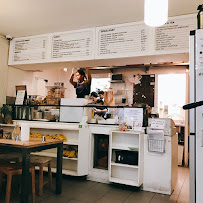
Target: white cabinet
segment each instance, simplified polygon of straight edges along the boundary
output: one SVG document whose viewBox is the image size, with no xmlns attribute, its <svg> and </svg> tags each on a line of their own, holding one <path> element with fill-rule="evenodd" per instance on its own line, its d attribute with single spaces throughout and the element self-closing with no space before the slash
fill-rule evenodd
<svg viewBox="0 0 203 203">
<path fill-rule="evenodd" d="M 178 135 L 176 134 L 172 136 L 165 136 L 165 153 L 161 153 L 153 152 L 148 151 L 148 135 L 144 135 L 144 176 L 143 189 L 146 191 L 154 192 L 158 193 L 171 195 L 176 185 L 178 177 Z"/>
<path fill-rule="evenodd" d="M 26 122 L 29 123 L 30 127 L 30 132 L 33 134 L 40 133 L 44 135 L 47 134 L 51 135 L 56 134 L 63 134 L 66 138 L 67 142 L 64 142 L 64 148 L 70 147 L 77 149 L 78 153 L 78 154 L 77 158 L 73 158 L 63 157 L 63 168 L 62 173 L 67 175 L 80 176 L 88 175 L 89 171 L 88 165 L 89 161 L 89 130 L 87 127 L 79 128 L 79 124 L 52 123 L 38 122 L 28 122 L 30 121 Z M 31 154 L 42 156 L 52 157 L 53 158 L 52 171 L 56 173 L 56 165 L 57 149 L 55 148 L 53 149 L 45 150 L 38 152 L 33 153 Z M 17 121 L 19 125 L 23 122 L 21 121 Z M 47 168 L 44 169 L 47 170 Z"/>
<path fill-rule="evenodd" d="M 77 176 L 81 176 L 88 175 L 88 167 L 89 139 L 89 133 L 88 129 L 86 129 L 80 128 L 82 129 L 72 130 L 54 130 L 55 131 L 62 134 L 66 137 L 67 141 L 65 142 L 64 143 L 64 149 L 68 148 L 69 147 L 74 148 L 78 151 L 78 155 L 77 158 L 73 158 L 63 157 L 63 174 Z M 44 156 L 53 157 L 53 169 L 54 173 L 56 169 L 56 163 L 57 149 L 49 149 L 51 150 L 47 150 L 40 152 L 34 153 L 37 155 Z M 39 131 L 39 129 L 32 129 L 31 127 L 31 132 L 36 131 L 40 132 Z M 49 131 L 43 129 L 43 132 L 44 131 L 48 133 Z M 52 131 L 53 134 L 53 130 L 50 131 Z"/>
<path fill-rule="evenodd" d="M 143 169 L 144 155 L 143 151 L 144 143 L 144 134 L 139 132 L 131 131 L 112 131 L 110 137 L 110 145 L 109 168 L 109 181 L 112 182 L 124 184 L 126 185 L 137 186 L 139 187 L 143 182 Z M 125 155 L 124 159 L 119 155 L 119 153 Z M 128 159 L 127 161 L 123 160 Z"/>
</svg>

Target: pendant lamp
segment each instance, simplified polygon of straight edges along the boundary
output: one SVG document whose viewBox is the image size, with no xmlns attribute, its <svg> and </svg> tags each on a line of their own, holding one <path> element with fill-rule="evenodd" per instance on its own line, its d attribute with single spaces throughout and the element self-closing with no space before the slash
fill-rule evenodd
<svg viewBox="0 0 203 203">
<path fill-rule="evenodd" d="M 149 26 L 156 27 L 164 25 L 167 22 L 168 18 L 168 0 L 145 0 L 144 16 L 144 20 L 145 24 Z"/>
</svg>

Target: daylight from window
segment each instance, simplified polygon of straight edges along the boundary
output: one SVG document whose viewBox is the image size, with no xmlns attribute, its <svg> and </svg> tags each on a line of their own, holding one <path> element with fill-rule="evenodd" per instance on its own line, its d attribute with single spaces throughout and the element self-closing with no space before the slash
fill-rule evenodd
<svg viewBox="0 0 203 203">
<path fill-rule="evenodd" d="M 96 92 L 100 90 L 105 91 L 107 91 L 110 87 L 110 78 L 92 78 L 91 89 L 91 93 L 92 91 L 96 91 Z"/>
<path fill-rule="evenodd" d="M 166 118 L 168 117 L 173 119 L 174 120 L 184 120 L 185 116 L 184 117 L 185 113 L 182 108 L 182 107 L 185 103 L 186 99 L 186 74 L 166 74 L 162 75 L 158 75 L 158 104 L 159 114 L 160 118 Z"/>
</svg>

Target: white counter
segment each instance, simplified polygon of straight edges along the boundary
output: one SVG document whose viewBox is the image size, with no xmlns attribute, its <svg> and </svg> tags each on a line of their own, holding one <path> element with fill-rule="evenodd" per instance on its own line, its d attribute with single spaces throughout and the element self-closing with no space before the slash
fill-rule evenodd
<svg viewBox="0 0 203 203">
<path fill-rule="evenodd" d="M 78 158 L 68 158 L 64 157 L 63 166 L 63 173 L 68 175 L 81 176 L 87 175 L 87 179 L 99 182 L 109 183 L 109 171 L 105 170 L 97 169 L 93 168 L 94 140 L 94 134 L 103 134 L 109 136 L 110 141 L 111 131 L 117 131 L 119 127 L 116 125 L 107 125 L 91 124 L 87 125 L 79 126 L 79 123 L 68 123 L 52 122 L 30 121 L 24 121 L 16 120 L 13 125 L 1 125 L 8 129 L 12 130 L 16 123 L 20 126 L 24 122 L 29 124 L 31 129 L 31 133 L 54 134 L 60 133 L 64 135 L 67 139 L 67 141 L 63 143 L 66 145 L 73 145 L 78 147 Z M 144 149 L 140 150 L 143 151 L 142 162 L 144 162 L 143 186 L 143 190 L 161 193 L 164 194 L 171 194 L 175 186 L 177 179 L 177 164 L 178 154 L 176 153 L 178 149 L 177 144 L 178 144 L 177 135 L 171 136 L 166 136 L 166 149 L 165 153 L 161 154 L 154 153 L 148 151 L 148 146 L 147 135 L 143 134 L 139 136 L 144 136 Z M 56 154 L 56 150 L 49 151 L 47 150 L 42 152 L 38 152 L 37 155 L 53 157 L 55 165 Z M 127 131 L 131 134 L 133 134 L 133 131 Z M 51 170 L 55 173 L 55 167 Z M 109 159 L 109 165 L 111 162 L 110 157 Z M 127 184 L 126 181 L 122 183 Z M 110 144 L 109 147 L 110 150 Z"/>
<path fill-rule="evenodd" d="M 144 175 L 143 190 L 154 192 L 158 193 L 171 195 L 176 185 L 178 177 L 178 135 L 176 134 L 172 136 L 165 136 L 165 152 L 163 153 L 149 152 L 148 149 L 148 140 L 147 135 L 145 135 L 144 140 Z"/>
</svg>

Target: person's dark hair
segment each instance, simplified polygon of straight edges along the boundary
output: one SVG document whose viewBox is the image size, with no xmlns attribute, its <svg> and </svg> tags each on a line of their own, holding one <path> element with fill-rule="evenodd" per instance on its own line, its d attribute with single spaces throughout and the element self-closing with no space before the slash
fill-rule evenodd
<svg viewBox="0 0 203 203">
<path fill-rule="evenodd" d="M 82 76 L 84 76 L 85 79 L 86 77 L 84 70 L 79 69 L 77 72 Z"/>
<path fill-rule="evenodd" d="M 103 92 L 102 90 L 97 93 L 100 94 L 104 95 L 104 90 Z"/>
<path fill-rule="evenodd" d="M 91 96 L 96 97 L 98 97 L 98 94 L 95 92 L 91 92 Z"/>
</svg>

